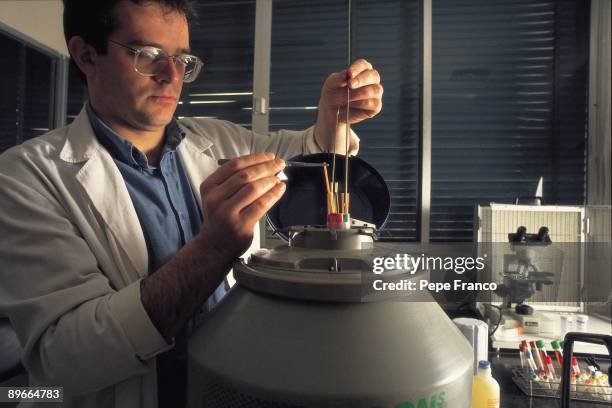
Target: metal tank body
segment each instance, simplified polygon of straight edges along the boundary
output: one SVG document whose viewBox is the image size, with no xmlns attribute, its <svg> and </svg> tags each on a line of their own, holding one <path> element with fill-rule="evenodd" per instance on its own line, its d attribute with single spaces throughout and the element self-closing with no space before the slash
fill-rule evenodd
<svg viewBox="0 0 612 408">
<path fill-rule="evenodd" d="M 470 407 L 473 355 L 469 343 L 428 293 L 421 293 L 412 301 L 379 300 L 363 301 L 363 266 L 374 255 L 381 253 L 367 238 L 368 230 L 353 228 L 345 233 L 309 228 L 295 232 L 291 245 L 255 254 L 248 263 L 235 263 L 234 272 L 238 283 L 219 306 L 210 314 L 189 342 L 188 407 L 386 407 L 409 408 Z M 349 248 L 343 247 L 345 239 L 352 242 Z M 409 279 L 420 279 L 416 273 Z M 304 239 L 309 233 L 314 240 Z M 363 236 L 355 241 L 355 234 Z"/>
</svg>

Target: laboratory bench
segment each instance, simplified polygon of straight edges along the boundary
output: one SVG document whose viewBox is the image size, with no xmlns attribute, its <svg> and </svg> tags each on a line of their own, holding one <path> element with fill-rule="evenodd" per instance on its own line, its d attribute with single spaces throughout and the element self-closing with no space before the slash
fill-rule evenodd
<svg viewBox="0 0 612 408">
<path fill-rule="evenodd" d="M 507 349 L 502 349 L 498 352 L 489 345 L 489 360 L 491 363 L 492 375 L 498 382 L 500 386 L 500 408 L 558 408 L 561 406 L 559 398 L 538 397 L 531 397 L 525 394 L 514 382 L 512 378 L 513 374 L 513 369 L 520 366 L 520 358 L 517 350 Z M 467 317 L 482 320 L 482 316 L 477 311 L 447 309 L 445 313 L 452 319 L 459 317 Z M 571 400 L 568 408 L 597 408 L 602 407 L 611 408 L 611 403 L 600 403 L 583 401 Z M 602 372 L 607 373 L 610 365 L 610 360 L 605 356 L 597 356 L 595 359 L 600 366 Z M 591 355 L 578 352 L 574 352 L 574 356 L 583 361 L 580 357 L 587 357 Z"/>
</svg>

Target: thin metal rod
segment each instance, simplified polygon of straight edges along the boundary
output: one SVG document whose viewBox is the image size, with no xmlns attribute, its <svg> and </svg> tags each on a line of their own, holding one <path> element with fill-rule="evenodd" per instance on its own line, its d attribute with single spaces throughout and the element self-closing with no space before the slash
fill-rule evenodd
<svg viewBox="0 0 612 408">
<path fill-rule="evenodd" d="M 345 167 L 344 172 L 345 178 L 344 176 L 345 182 L 344 191 L 347 196 L 349 192 L 348 188 L 349 182 L 349 142 L 350 138 L 349 105 L 350 92 L 347 86 L 347 97 L 346 120 L 346 131 L 345 144 L 346 142 L 345 149 Z M 343 212 L 349 212 L 348 208 L 343 208 Z"/>
<path fill-rule="evenodd" d="M 331 177 L 332 193 L 333 197 L 332 198 L 336 203 L 336 210 L 338 207 L 337 198 L 335 188 L 335 175 L 336 161 L 337 139 L 337 132 L 339 120 L 340 109 L 338 108 L 336 115 L 336 121 L 334 131 L 335 132 L 334 137 L 334 144 L 332 160 L 332 170 Z"/>
<path fill-rule="evenodd" d="M 307 168 L 326 167 L 329 165 L 325 162 L 305 162 L 293 161 L 285 160 L 285 167 Z M 228 162 L 233 159 L 226 158 L 222 158 L 217 160 L 218 165 L 222 165 Z"/>
<path fill-rule="evenodd" d="M 338 120 L 340 117 L 340 107 L 336 112 L 336 126 L 333 130 L 337 133 L 335 134 L 334 135 L 334 151 L 332 157 L 332 177 L 331 181 L 333 186 L 333 184 L 336 176 L 336 150 L 338 147 L 338 138 L 336 137 L 338 132 Z M 333 188 L 332 191 L 333 193 Z"/>
<path fill-rule="evenodd" d="M 344 192 L 347 197 L 347 205 L 348 204 L 349 182 L 349 152 L 350 130 L 350 88 L 348 82 L 349 80 L 347 72 L 347 92 L 346 115 L 346 125 L 345 148 L 345 161 L 344 178 L 345 183 Z M 352 0 L 348 0 L 348 13 L 347 36 L 347 67 L 350 67 L 351 61 L 351 26 L 352 21 L 351 17 L 352 11 Z M 349 212 L 348 205 L 346 207 L 342 209 L 342 212 Z"/>
</svg>

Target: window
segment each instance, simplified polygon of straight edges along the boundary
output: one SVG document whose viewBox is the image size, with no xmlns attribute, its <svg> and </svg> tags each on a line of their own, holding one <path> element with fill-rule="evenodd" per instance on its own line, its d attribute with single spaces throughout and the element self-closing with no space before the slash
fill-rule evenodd
<svg viewBox="0 0 612 408">
<path fill-rule="evenodd" d="M 420 117 L 420 54 L 421 48 L 420 5 L 418 1 L 383 0 L 375 2 L 354 0 L 352 17 L 352 59 L 364 57 L 374 64 L 385 80 L 384 110 L 375 120 L 354 126 L 361 139 L 360 156 L 378 169 L 390 187 L 391 195 L 391 215 L 381 236 L 382 240 L 416 240 L 418 235 L 417 225 Z M 270 129 L 293 128 L 304 128 L 314 124 L 321 86 L 328 74 L 345 69 L 347 61 L 347 30 L 348 16 L 346 0 L 323 1 L 303 1 L 275 0 L 272 27 L 270 119 Z"/>
<path fill-rule="evenodd" d="M 54 93 L 56 69 L 60 56 L 52 56 L 35 48 L 25 42 L 0 31 L 0 48 L 2 52 L 0 56 L 0 74 L 2 78 L 2 91 L 0 95 L 0 153 L 26 140 L 44 133 L 54 127 Z"/>
<path fill-rule="evenodd" d="M 496 2 L 481 0 L 433 0 L 432 118 L 432 191 L 430 235 L 432 241 L 472 241 L 474 204 L 494 202 L 513 203 L 517 196 L 534 196 L 539 180 L 543 176 L 544 204 L 583 204 L 585 195 L 585 144 L 587 115 L 588 29 L 588 2 L 569 0 L 547 1 L 519 0 Z"/>
<path fill-rule="evenodd" d="M 191 27 L 190 38 L 192 52 L 203 60 L 204 66 L 199 78 L 193 83 L 185 84 L 177 114 L 181 116 L 218 118 L 231 121 L 246 127 L 251 128 L 251 113 L 253 81 L 253 62 L 255 15 L 255 0 L 230 2 L 208 1 L 197 3 L 199 18 Z"/>
<path fill-rule="evenodd" d="M 67 116 L 67 122 L 71 123 L 80 112 L 86 100 L 88 99 L 87 88 L 78 73 L 78 67 L 72 63 L 69 66 L 68 85 Z"/>
</svg>

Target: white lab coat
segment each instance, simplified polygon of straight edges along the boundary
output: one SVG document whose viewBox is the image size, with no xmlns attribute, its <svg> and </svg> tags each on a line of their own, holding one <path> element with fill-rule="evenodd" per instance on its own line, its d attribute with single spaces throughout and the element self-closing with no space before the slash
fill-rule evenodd
<svg viewBox="0 0 612 408">
<path fill-rule="evenodd" d="M 140 301 L 140 280 L 148 274 L 148 256 L 143 232 L 121 174 L 109 154 L 98 142 L 93 133 L 86 113 L 84 109 L 71 125 L 50 132 L 7 151 L 0 158 L 0 315 L 8 316 L 24 349 L 22 361 L 28 372 L 31 385 L 64 386 L 64 407 L 145 407 L 157 407 L 155 356 L 171 347 L 155 328 Z M 267 135 L 259 135 L 225 121 L 205 119 L 183 119 L 182 123 L 188 132 L 178 150 L 194 191 L 199 193 L 199 184 L 218 167 L 217 159 L 234 157 L 260 151 L 271 151 L 283 158 L 320 151 L 314 140 L 312 128 L 301 132 L 283 131 Z M 258 230 L 253 244 L 258 245 Z M 55 404 L 41 403 L 44 408 Z"/>
</svg>

